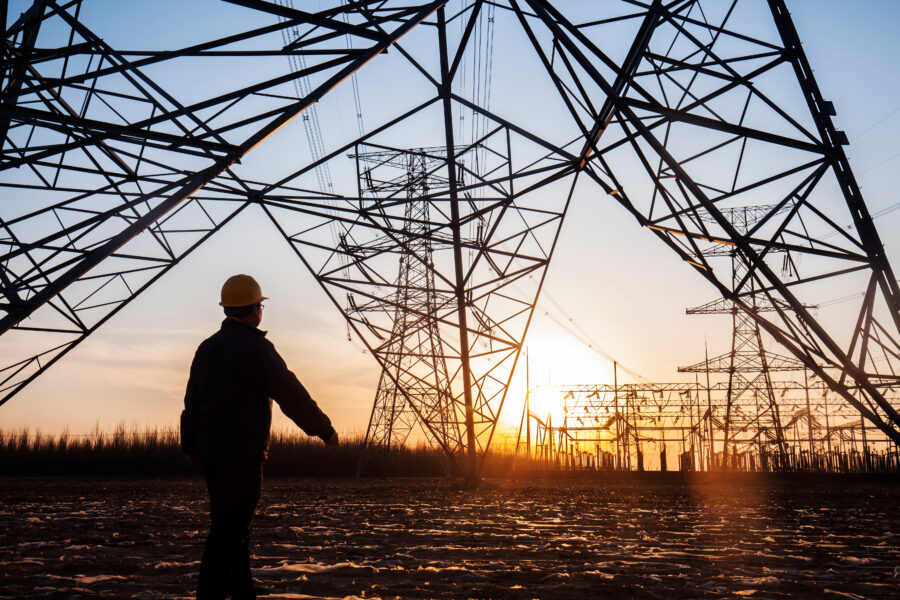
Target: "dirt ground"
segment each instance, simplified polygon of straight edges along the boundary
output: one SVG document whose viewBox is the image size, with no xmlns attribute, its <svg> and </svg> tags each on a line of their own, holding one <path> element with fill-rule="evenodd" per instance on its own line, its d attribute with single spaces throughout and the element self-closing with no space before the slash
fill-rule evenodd
<svg viewBox="0 0 900 600">
<path fill-rule="evenodd" d="M 897 483 L 850 482 L 826 485 L 810 482 L 687 483 L 674 481 L 595 481 L 487 482 L 475 491 L 444 480 L 348 480 L 268 478 L 255 524 L 252 566 L 264 598 L 715 598 L 897 598 L 900 585 L 900 527 Z M 136 480 L 108 479 L 0 479 L 0 598 L 191 598 L 205 535 L 205 491 L 199 479 Z"/>
</svg>

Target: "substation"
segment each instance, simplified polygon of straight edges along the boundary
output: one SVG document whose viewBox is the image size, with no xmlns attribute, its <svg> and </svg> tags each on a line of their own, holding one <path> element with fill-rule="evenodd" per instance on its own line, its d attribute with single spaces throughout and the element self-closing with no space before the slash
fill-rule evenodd
<svg viewBox="0 0 900 600">
<path fill-rule="evenodd" d="M 555 468 L 596 470 L 897 471 L 900 467 L 900 288 L 845 152 L 848 137 L 833 124 L 837 109 L 820 91 L 785 0 L 609 0 L 587 3 L 538 0 L 324 1 L 315 5 L 293 1 L 233 0 L 192 4 L 191 10 L 220 10 L 214 23 L 171 5 L 126 16 L 89 0 L 34 0 L 10 21 L 3 1 L 3 77 L 0 95 L 0 260 L 1 404 L 16 395 L 241 213 L 258 210 L 314 278 L 358 341 L 381 367 L 366 439 L 369 447 L 403 444 L 416 429 L 445 453 L 453 471 L 477 480 L 494 435 L 555 248 L 566 240 L 563 223 L 573 198 L 588 198 L 633 216 L 649 243 L 668 248 L 711 301 L 687 311 L 731 329 L 732 347 L 681 365 L 682 383 L 604 381 L 546 389 L 565 408 L 562 423 L 531 410 L 527 398 L 513 452 Z M 838 318 L 821 318 L 819 307 L 845 296 Z M 289 123 L 303 128 L 300 141 L 284 142 Z M 188 25 L 162 35 L 167 23 L 182 17 Z"/>
<path fill-rule="evenodd" d="M 774 381 L 764 389 L 755 391 L 738 403 L 724 381 L 709 387 L 700 383 L 666 383 L 560 386 L 540 391 L 553 393 L 563 404 L 564 422 L 554 425 L 552 418 L 530 412 L 513 450 L 535 469 L 551 468 L 572 470 L 804 472 L 830 473 L 897 472 L 900 466 L 896 445 L 835 396 L 820 382 L 811 385 Z"/>
</svg>

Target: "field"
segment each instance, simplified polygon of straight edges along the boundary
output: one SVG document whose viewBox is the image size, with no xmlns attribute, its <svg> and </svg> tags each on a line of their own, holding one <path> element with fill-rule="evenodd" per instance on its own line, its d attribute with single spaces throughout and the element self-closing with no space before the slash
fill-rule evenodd
<svg viewBox="0 0 900 600">
<path fill-rule="evenodd" d="M 897 481 L 745 479 L 728 483 L 675 478 L 524 482 L 488 481 L 474 491 L 444 479 L 308 479 L 268 478 L 254 529 L 254 574 L 267 598 L 500 598 L 627 597 L 650 598 L 895 598 L 900 579 L 900 519 L 896 510 Z M 59 479 L 7 478 L 0 481 L 0 598 L 191 598 L 206 527 L 204 487 L 199 479 Z"/>
</svg>

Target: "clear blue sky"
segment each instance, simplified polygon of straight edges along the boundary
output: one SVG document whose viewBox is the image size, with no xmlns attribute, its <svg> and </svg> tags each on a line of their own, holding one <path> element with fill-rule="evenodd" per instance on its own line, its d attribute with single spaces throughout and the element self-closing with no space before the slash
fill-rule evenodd
<svg viewBox="0 0 900 600">
<path fill-rule="evenodd" d="M 364 432 L 379 372 L 374 360 L 347 338 L 343 319 L 326 299 L 320 288 L 258 213 L 248 212 L 221 232 L 32 385 L 0 409 L 2 427 L 82 432 L 97 424 L 106 429 L 118 423 L 141 426 L 168 426 L 176 424 L 190 360 L 197 343 L 217 328 L 221 317 L 216 302 L 221 281 L 235 272 L 256 274 L 269 297 L 263 326 L 287 360 L 341 430 Z M 701 360 L 706 339 L 712 354 L 725 351 L 730 333 L 727 317 L 687 317 L 683 309 L 713 299 L 712 290 L 618 207 L 580 199 L 573 205 L 545 289 L 558 304 L 543 299 L 529 337 L 533 381 L 604 382 L 611 378 L 610 363 L 564 331 L 553 321 L 571 318 L 624 364 L 654 380 L 679 380 L 675 367 Z M 900 202 L 895 183 L 900 161 L 900 81 L 898 77 L 900 4 L 891 0 L 801 0 L 788 3 L 821 89 L 837 108 L 836 124 L 852 139 L 848 154 L 872 213 Z M 105 7 L 95 18 L 108 41 L 125 33 L 110 26 L 122 12 L 146 24 L 143 35 L 178 37 L 178 27 L 164 27 L 161 8 L 136 12 L 132 3 L 86 2 Z M 366 116 L 374 122 L 391 108 L 369 78 L 359 77 Z M 876 220 L 895 268 L 900 262 L 897 237 L 900 209 Z M 326 137 L 342 138 L 355 132 L 355 121 L 326 123 Z M 228 29 L 230 8 L 212 12 L 217 23 Z M 517 421 L 517 399 L 513 398 L 505 419 Z M 292 123 L 282 135 L 301 136 L 299 123 Z M 27 3 L 10 2 L 11 19 Z M 521 377 L 517 377 L 515 393 L 521 390 Z M 275 426 L 286 424 L 279 414 Z"/>
</svg>

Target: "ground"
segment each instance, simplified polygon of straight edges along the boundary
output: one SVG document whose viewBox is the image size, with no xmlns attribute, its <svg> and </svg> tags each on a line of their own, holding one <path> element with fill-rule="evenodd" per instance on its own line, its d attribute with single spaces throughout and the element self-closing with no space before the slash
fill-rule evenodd
<svg viewBox="0 0 900 600">
<path fill-rule="evenodd" d="M 616 598 L 734 598 L 896 598 L 900 579 L 900 520 L 896 480 L 799 481 L 747 480 L 731 483 L 648 479 L 520 482 L 488 481 L 474 491 L 444 479 L 354 480 L 268 478 L 254 530 L 253 567 L 264 598 Z M 0 598 L 192 598 L 206 528 L 205 491 L 199 479 L 126 480 L 120 479 L 5 479 L 0 482 Z"/>
</svg>

